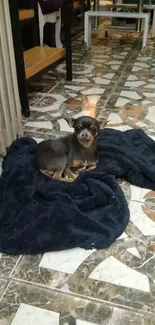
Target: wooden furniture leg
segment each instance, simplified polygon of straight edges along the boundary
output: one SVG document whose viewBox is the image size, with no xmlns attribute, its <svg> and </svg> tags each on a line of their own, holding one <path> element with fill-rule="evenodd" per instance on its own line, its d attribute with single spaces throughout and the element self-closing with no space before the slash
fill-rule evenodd
<svg viewBox="0 0 155 325">
<path fill-rule="evenodd" d="M 72 0 L 65 0 L 64 3 L 64 17 L 65 23 L 64 21 L 65 37 L 66 55 L 66 66 L 67 76 L 67 80 L 70 81 L 72 80 L 72 49 L 71 34 L 72 18 L 72 14 L 73 4 Z"/>
<path fill-rule="evenodd" d="M 27 92 L 27 85 L 26 80 L 24 63 L 23 52 L 22 42 L 20 30 L 19 12 L 18 9 L 18 0 L 9 0 L 10 14 L 11 18 L 12 30 L 14 47 L 16 64 L 17 70 L 17 74 L 19 93 L 22 110 L 22 114 L 26 117 L 30 116 L 29 104 Z"/>
</svg>

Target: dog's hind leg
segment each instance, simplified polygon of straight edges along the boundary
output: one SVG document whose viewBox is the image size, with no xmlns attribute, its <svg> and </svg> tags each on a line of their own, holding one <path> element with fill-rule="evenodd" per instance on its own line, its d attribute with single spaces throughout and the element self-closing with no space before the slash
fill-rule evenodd
<svg viewBox="0 0 155 325">
<path fill-rule="evenodd" d="M 52 178 L 54 173 L 54 171 L 50 171 L 41 169 L 40 170 L 39 169 L 40 173 L 48 177 L 48 178 Z"/>
<path fill-rule="evenodd" d="M 53 175 L 53 179 L 58 179 L 58 180 L 62 178 L 62 175 L 64 171 L 64 169 L 58 169 Z"/>
<path fill-rule="evenodd" d="M 77 174 L 76 174 L 72 171 L 71 170 L 69 167 L 66 167 L 65 172 L 65 176 L 67 176 L 74 181 L 78 176 Z"/>
<path fill-rule="evenodd" d="M 97 165 L 95 164 L 91 165 L 89 165 L 86 169 L 86 171 L 90 171 L 95 169 Z"/>
</svg>

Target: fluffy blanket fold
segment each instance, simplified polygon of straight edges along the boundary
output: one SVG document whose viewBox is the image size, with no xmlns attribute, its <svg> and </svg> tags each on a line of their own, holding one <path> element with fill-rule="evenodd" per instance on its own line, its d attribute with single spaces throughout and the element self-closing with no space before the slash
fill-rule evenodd
<svg viewBox="0 0 155 325">
<path fill-rule="evenodd" d="M 43 253 L 48 251 L 68 249 L 73 247 L 94 248 L 106 248 L 111 244 L 122 234 L 129 220 L 129 213 L 128 206 L 123 193 L 116 180 L 117 177 L 122 177 L 132 184 L 146 188 L 155 189 L 155 142 L 150 138 L 141 130 L 131 130 L 122 132 L 106 128 L 108 129 L 101 130 L 98 141 L 99 162 L 96 170 L 85 172 L 73 183 L 66 183 L 55 180 L 47 180 L 34 168 L 34 156 L 37 148 L 37 144 L 32 138 L 21 138 L 13 142 L 8 151 L 8 153 L 3 162 L 3 172 L 0 181 L 0 252 L 11 254 L 28 254 Z"/>
</svg>

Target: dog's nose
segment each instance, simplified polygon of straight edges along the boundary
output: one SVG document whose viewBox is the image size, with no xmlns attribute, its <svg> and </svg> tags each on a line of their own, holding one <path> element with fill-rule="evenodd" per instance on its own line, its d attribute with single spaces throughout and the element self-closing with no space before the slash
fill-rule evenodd
<svg viewBox="0 0 155 325">
<path fill-rule="evenodd" d="M 86 133 L 82 133 L 82 138 L 86 139 L 88 136 L 88 134 Z"/>
</svg>

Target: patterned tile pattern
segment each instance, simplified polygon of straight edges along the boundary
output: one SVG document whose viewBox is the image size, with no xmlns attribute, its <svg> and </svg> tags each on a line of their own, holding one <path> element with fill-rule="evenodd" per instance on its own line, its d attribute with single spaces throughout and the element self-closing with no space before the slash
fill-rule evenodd
<svg viewBox="0 0 155 325">
<path fill-rule="evenodd" d="M 130 221 L 125 231 L 109 249 L 98 251 L 94 250 L 86 251 L 80 248 L 59 252 L 50 252 L 44 255 L 28 256 L 10 256 L 0 255 L 0 325 L 42 325 L 102 325 L 155 325 L 155 192 L 147 189 L 143 189 L 133 186 L 122 180 L 120 184 L 124 192 L 130 208 Z M 101 121 L 106 118 L 109 120 L 108 126 L 122 131 L 134 128 L 142 128 L 155 141 L 155 53 L 154 42 L 149 38 L 146 56 L 141 56 L 141 39 L 135 34 L 120 34 L 114 33 L 106 39 L 103 32 L 94 35 L 91 52 L 85 53 L 82 36 L 75 40 L 73 46 L 73 81 L 68 83 L 65 79 L 65 64 L 59 65 L 56 69 L 49 71 L 29 84 L 29 97 L 31 108 L 31 117 L 23 121 L 25 134 L 33 137 L 38 142 L 44 139 L 54 138 L 72 132 L 71 118 L 86 115 L 96 117 Z"/>
<path fill-rule="evenodd" d="M 22 323 L 24 325 L 43 325 L 41 324 L 50 325 L 73 325 L 101 325 L 99 324 L 108 325 L 114 324 L 121 325 L 140 324 L 153 325 L 154 320 L 152 316 L 147 313 L 139 314 L 135 312 L 127 311 L 99 302 L 73 296 L 60 292 L 56 292 L 34 285 L 30 286 L 26 283 L 11 281 L 6 290 L 1 301 L 1 307 L 0 314 L 1 324 L 10 325 L 18 325 Z"/>
</svg>

